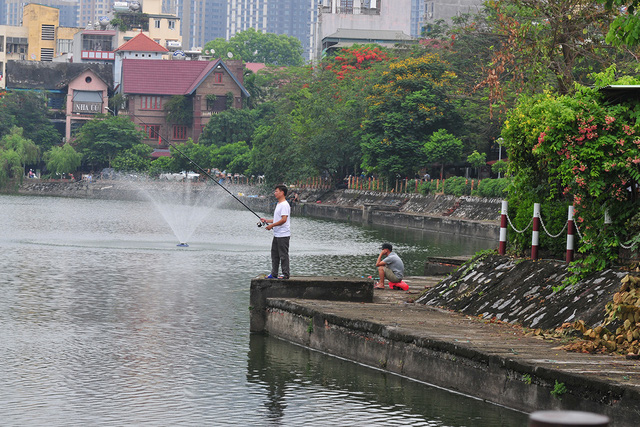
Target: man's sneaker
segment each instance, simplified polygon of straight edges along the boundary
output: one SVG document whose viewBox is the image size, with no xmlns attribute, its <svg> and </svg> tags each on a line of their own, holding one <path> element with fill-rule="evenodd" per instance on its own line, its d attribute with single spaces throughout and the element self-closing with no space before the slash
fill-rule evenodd
<svg viewBox="0 0 640 427">
<path fill-rule="evenodd" d="M 275 279 L 278 277 L 271 275 L 273 274 L 268 274 L 270 275 L 266 276 L 266 279 Z"/>
<path fill-rule="evenodd" d="M 289 279 L 289 276 L 287 275 L 282 275 L 278 276 L 278 279 Z"/>
</svg>

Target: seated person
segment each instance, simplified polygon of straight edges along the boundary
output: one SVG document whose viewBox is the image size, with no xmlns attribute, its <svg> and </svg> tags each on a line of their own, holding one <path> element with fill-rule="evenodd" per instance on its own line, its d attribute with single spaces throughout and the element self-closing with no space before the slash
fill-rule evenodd
<svg viewBox="0 0 640 427">
<path fill-rule="evenodd" d="M 399 256 L 392 251 L 393 247 L 390 243 L 383 243 L 381 247 L 381 251 L 377 259 L 376 264 L 380 278 L 379 282 L 373 286 L 378 289 L 383 289 L 385 279 L 392 283 L 396 283 L 401 282 L 404 276 L 404 265 Z"/>
</svg>

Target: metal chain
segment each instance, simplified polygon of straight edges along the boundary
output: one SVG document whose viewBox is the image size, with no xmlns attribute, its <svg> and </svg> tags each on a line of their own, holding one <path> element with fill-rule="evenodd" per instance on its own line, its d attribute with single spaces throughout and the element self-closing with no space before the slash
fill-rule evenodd
<svg viewBox="0 0 640 427">
<path fill-rule="evenodd" d="M 531 218 L 531 220 L 529 224 L 521 231 L 518 230 L 512 223 L 510 218 L 508 214 L 507 213 L 507 218 L 508 222 L 511 227 L 515 232 L 520 234 L 525 232 L 532 224 L 533 220 L 533 218 Z"/>
<path fill-rule="evenodd" d="M 637 242 L 634 243 L 628 246 L 625 245 L 620 241 L 619 242 L 619 246 L 623 248 L 624 249 L 630 250 L 636 246 L 637 244 Z M 618 235 L 614 231 L 614 235 L 620 240 Z"/>
<path fill-rule="evenodd" d="M 564 231 L 567 227 L 568 223 L 568 221 L 566 221 L 562 229 L 558 234 L 554 235 L 553 235 L 547 230 L 545 225 L 543 221 L 541 215 L 540 217 L 540 222 L 544 230 L 548 236 L 552 238 L 556 238 L 560 236 Z"/>
<path fill-rule="evenodd" d="M 578 235 L 580 239 L 580 240 L 584 240 L 584 239 L 580 231 L 578 226 L 578 222 L 576 221 L 574 221 L 575 228 Z"/>
</svg>

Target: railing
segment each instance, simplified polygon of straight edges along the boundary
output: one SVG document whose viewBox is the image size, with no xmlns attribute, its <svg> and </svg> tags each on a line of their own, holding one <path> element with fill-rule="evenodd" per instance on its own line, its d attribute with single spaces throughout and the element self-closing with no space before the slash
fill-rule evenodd
<svg viewBox="0 0 640 427">
<path fill-rule="evenodd" d="M 81 59 L 91 59 L 106 60 L 115 61 L 115 52 L 111 51 L 107 51 L 81 50 Z"/>
<path fill-rule="evenodd" d="M 560 231 L 555 234 L 550 233 L 545 225 L 541 213 L 541 207 L 540 203 L 534 203 L 533 214 L 531 219 L 527 226 L 522 230 L 518 230 L 513 224 L 508 214 L 508 202 L 503 200 L 501 211 L 501 219 L 499 243 L 498 251 L 501 255 L 505 255 L 506 251 L 507 233 L 509 227 L 518 234 L 522 234 L 532 227 L 531 259 L 538 259 L 540 227 L 549 238 L 559 238 L 567 229 L 566 248 L 566 252 L 565 259 L 568 264 L 574 260 L 575 247 L 575 235 L 581 240 L 585 240 L 580 232 L 578 225 L 574 220 L 574 207 L 569 205 L 567 219 Z M 602 233 L 611 223 L 611 219 L 605 210 L 604 221 L 601 230 Z M 634 250 L 638 244 L 626 245 L 619 241 L 618 245 L 622 248 L 628 250 Z"/>
</svg>

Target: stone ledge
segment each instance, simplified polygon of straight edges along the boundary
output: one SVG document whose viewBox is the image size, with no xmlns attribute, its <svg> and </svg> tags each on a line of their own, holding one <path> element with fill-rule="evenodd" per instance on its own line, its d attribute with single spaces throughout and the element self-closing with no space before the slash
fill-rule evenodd
<svg viewBox="0 0 640 427">
<path fill-rule="evenodd" d="M 516 333 L 510 325 L 495 324 L 433 308 L 410 305 L 366 304 L 271 298 L 267 300 L 265 330 L 270 334 L 304 346 L 470 395 L 512 408 L 528 412 L 542 409 L 573 410 L 602 413 L 610 417 L 613 425 L 634 425 L 640 393 L 637 380 L 640 376 L 640 366 L 631 361 L 605 356 L 562 352 L 556 349 L 557 343 L 543 341 Z M 556 383 L 564 383 L 567 390 L 559 399 L 550 394 Z"/>
<path fill-rule="evenodd" d="M 276 279 L 256 278 L 251 280 L 250 295 L 250 332 L 262 332 L 264 328 L 266 302 L 268 298 L 295 298 L 340 301 L 373 302 L 373 280 L 354 277 L 292 277 L 288 280 Z"/>
</svg>

